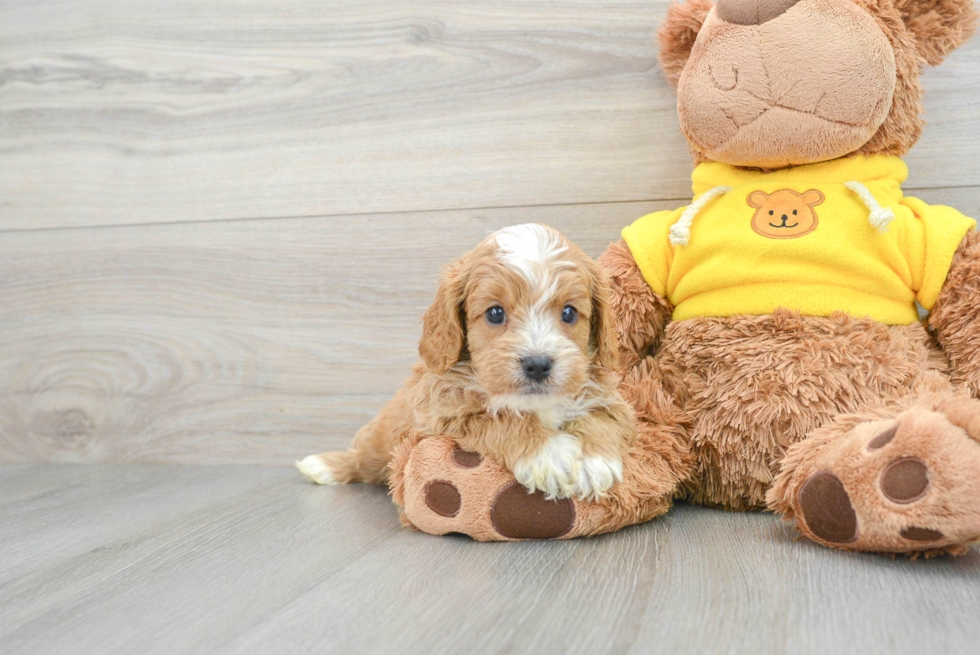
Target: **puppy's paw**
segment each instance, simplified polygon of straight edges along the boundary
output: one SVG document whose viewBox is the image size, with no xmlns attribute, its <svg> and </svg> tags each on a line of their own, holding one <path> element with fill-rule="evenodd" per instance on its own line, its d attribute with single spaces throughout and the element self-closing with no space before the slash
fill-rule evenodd
<svg viewBox="0 0 980 655">
<path fill-rule="evenodd" d="M 323 455 L 310 455 L 300 461 L 295 462 L 296 467 L 308 478 L 315 483 L 323 485 L 336 484 L 340 482 L 334 474 Z"/>
<path fill-rule="evenodd" d="M 514 477 L 530 492 L 542 491 L 548 500 L 571 497 L 577 494 L 583 465 L 583 452 L 579 441 L 574 435 L 559 433 L 550 439 L 535 455 L 519 460 L 513 468 Z"/>
<path fill-rule="evenodd" d="M 620 458 L 612 459 L 600 456 L 587 456 L 583 458 L 574 492 L 574 497 L 581 500 L 595 500 L 604 496 L 611 487 L 623 479 L 623 464 Z"/>
</svg>

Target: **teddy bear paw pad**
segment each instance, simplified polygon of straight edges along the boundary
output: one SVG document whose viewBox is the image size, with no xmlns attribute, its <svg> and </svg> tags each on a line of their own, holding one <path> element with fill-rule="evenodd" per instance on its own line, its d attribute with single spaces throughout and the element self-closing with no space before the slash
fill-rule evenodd
<svg viewBox="0 0 980 655">
<path fill-rule="evenodd" d="M 461 504 L 461 497 L 458 490 L 452 483 L 445 481 L 432 481 L 426 485 L 424 493 L 426 505 L 435 513 L 445 517 L 454 517 L 458 514 Z"/>
<path fill-rule="evenodd" d="M 449 437 L 431 437 L 423 440 L 414 447 L 405 466 L 403 493 L 405 518 L 422 531 L 437 535 L 460 533 L 481 541 L 493 541 L 523 539 L 551 539 L 571 536 L 578 517 L 575 502 L 569 498 L 550 500 L 542 490 L 531 493 L 504 467 L 474 452 L 461 449 Z"/>
<path fill-rule="evenodd" d="M 543 492 L 530 493 L 519 483 L 515 481 L 501 490 L 495 499 L 491 508 L 491 519 L 495 530 L 503 536 L 516 539 L 552 539 L 565 535 L 571 529 L 575 519 L 575 508 L 570 499 L 550 500 L 546 499 Z"/>
<path fill-rule="evenodd" d="M 798 489 L 796 502 L 802 530 L 821 542 L 838 548 L 892 552 L 917 552 L 942 549 L 958 552 L 964 545 L 980 540 L 980 446 L 941 413 L 916 407 L 892 421 L 878 421 L 861 424 L 843 439 L 818 457 L 813 472 Z"/>
<path fill-rule="evenodd" d="M 811 531 L 825 541 L 836 543 L 852 543 L 857 537 L 857 520 L 852 503 L 840 479 L 829 471 L 822 471 L 811 476 L 804 484 L 799 493 L 800 506 L 805 522 Z"/>
<path fill-rule="evenodd" d="M 881 477 L 879 485 L 882 492 L 889 501 L 899 504 L 905 504 L 914 502 L 925 496 L 929 483 L 927 467 L 924 462 L 914 457 L 906 457 L 894 461 L 887 465 Z"/>
</svg>

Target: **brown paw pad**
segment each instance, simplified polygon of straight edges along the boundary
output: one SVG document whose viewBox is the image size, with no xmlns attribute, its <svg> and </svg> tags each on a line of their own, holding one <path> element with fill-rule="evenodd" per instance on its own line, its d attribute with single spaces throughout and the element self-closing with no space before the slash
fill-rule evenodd
<svg viewBox="0 0 980 655">
<path fill-rule="evenodd" d="M 848 543 L 856 540 L 858 531 L 857 518 L 849 497 L 840 479 L 828 470 L 812 475 L 800 489 L 798 499 L 804 522 L 811 532 L 824 541 L 836 543 Z"/>
<path fill-rule="evenodd" d="M 868 443 L 867 447 L 869 451 L 877 450 L 883 447 L 893 440 L 899 428 L 899 424 L 896 423 L 880 433 L 876 436 Z"/>
<path fill-rule="evenodd" d="M 929 481 L 926 465 L 920 459 L 913 457 L 905 457 L 890 463 L 883 471 L 880 482 L 880 488 L 885 497 L 896 504 L 907 504 L 923 498 L 926 494 Z"/>
<path fill-rule="evenodd" d="M 933 541 L 942 539 L 946 536 L 940 531 L 926 528 L 916 527 L 909 527 L 901 530 L 900 534 L 903 538 L 914 541 Z"/>
<path fill-rule="evenodd" d="M 432 481 L 427 484 L 425 488 L 424 495 L 426 505 L 435 513 L 447 517 L 455 517 L 459 512 L 461 505 L 461 496 L 455 485 L 446 481 Z"/>
<path fill-rule="evenodd" d="M 460 448 L 455 448 L 452 452 L 452 458 L 457 465 L 464 468 L 474 468 L 478 466 L 482 463 L 483 459 L 479 453 L 471 451 L 467 451 Z"/>
<path fill-rule="evenodd" d="M 501 490 L 493 502 L 491 510 L 491 519 L 494 527 L 501 536 L 518 539 L 548 539 L 560 537 L 570 531 L 575 519 L 574 505 L 570 499 L 546 500 L 540 491 L 530 494 L 520 483 L 514 482 Z"/>
</svg>

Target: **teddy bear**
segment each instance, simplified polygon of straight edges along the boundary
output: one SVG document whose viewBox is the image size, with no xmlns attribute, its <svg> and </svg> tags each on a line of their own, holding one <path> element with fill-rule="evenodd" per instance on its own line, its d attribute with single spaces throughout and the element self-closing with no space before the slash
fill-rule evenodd
<svg viewBox="0 0 980 655">
<path fill-rule="evenodd" d="M 908 171 L 901 158 L 918 139 L 922 126 L 920 68 L 938 63 L 972 34 L 977 16 L 971 0 L 717 0 L 688 0 L 670 7 L 658 33 L 661 69 L 677 91 L 679 123 L 694 156 L 693 199 L 688 206 L 641 217 L 598 260 L 612 278 L 621 392 L 632 406 L 641 429 L 624 462 L 623 480 L 596 502 L 528 493 L 502 465 L 456 447 L 451 434 L 412 439 L 394 455 L 390 485 L 404 523 L 433 534 L 462 533 L 481 541 L 577 537 L 609 532 L 663 515 L 676 500 L 732 510 L 767 510 L 793 522 L 802 535 L 825 546 L 843 550 L 931 555 L 965 553 L 980 537 L 980 243 L 975 221 L 946 206 L 930 206 L 901 192 Z M 922 321 L 916 303 L 930 313 Z"/>
</svg>

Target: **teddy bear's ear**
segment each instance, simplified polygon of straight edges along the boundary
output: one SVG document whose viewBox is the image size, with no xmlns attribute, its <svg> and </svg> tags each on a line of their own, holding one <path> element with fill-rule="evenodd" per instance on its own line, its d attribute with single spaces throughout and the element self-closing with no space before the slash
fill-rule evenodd
<svg viewBox="0 0 980 655">
<path fill-rule="evenodd" d="M 762 191 L 754 191 L 746 199 L 748 205 L 752 207 L 759 208 L 763 207 L 770 195 Z"/>
<path fill-rule="evenodd" d="M 824 202 L 825 198 L 824 194 L 820 191 L 815 189 L 807 190 L 803 195 L 803 201 L 806 205 L 815 206 L 822 204 Z"/>
<path fill-rule="evenodd" d="M 709 0 L 687 0 L 670 6 L 657 34 L 659 45 L 659 55 L 658 59 L 665 76 L 672 86 L 676 87 L 690 54 L 698 33 L 707 15 L 713 6 Z"/>
<path fill-rule="evenodd" d="M 919 52 L 927 64 L 934 66 L 939 64 L 946 56 L 970 37 L 977 27 L 977 13 L 972 0 L 895 0 L 895 5 L 904 20 L 907 30 L 915 36 Z"/>
</svg>

